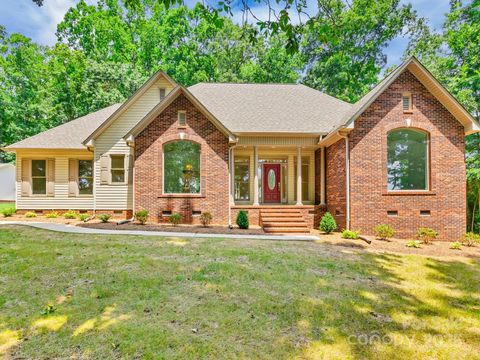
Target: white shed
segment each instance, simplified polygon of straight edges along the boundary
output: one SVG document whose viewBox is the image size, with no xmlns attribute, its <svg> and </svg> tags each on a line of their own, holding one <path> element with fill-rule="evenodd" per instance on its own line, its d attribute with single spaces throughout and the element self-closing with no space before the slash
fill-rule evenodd
<svg viewBox="0 0 480 360">
<path fill-rule="evenodd" d="M 0 163 L 0 201 L 15 201 L 15 166 L 11 164 L 7 163 Z"/>
</svg>

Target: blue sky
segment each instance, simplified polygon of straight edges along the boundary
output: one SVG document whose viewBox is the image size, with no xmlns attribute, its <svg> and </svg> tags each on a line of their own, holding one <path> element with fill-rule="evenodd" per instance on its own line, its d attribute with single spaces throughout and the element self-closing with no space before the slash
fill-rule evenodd
<svg viewBox="0 0 480 360">
<path fill-rule="evenodd" d="M 57 23 L 61 21 L 67 9 L 79 1 L 77 0 L 44 0 L 44 6 L 39 8 L 30 0 L 0 0 L 0 24 L 6 26 L 8 33 L 18 32 L 29 37 L 42 44 L 52 44 L 56 41 L 55 33 Z M 421 16 L 428 18 L 430 25 L 434 28 L 440 28 L 444 18 L 444 14 L 448 12 L 449 8 L 449 0 L 401 0 L 402 3 L 411 3 Z M 388 58 L 388 66 L 399 63 L 402 54 L 409 39 L 401 38 L 397 38 L 391 42 L 386 50 Z M 97 0 L 87 0 L 87 3 L 95 3 Z M 237 19 L 240 14 L 236 14 Z"/>
</svg>

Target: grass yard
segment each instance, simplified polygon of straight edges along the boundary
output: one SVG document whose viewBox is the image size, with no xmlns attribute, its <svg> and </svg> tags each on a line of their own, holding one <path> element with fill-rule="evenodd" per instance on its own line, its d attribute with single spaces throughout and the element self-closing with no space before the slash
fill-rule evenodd
<svg viewBox="0 0 480 360">
<path fill-rule="evenodd" d="M 15 203 L 8 203 L 0 202 L 0 211 L 7 208 L 15 208 Z"/>
<path fill-rule="evenodd" d="M 364 250 L 320 243 L 234 240 L 72 235 L 21 227 L 0 227 L 0 353 L 7 358 L 126 358 L 161 358 L 196 359 L 200 358 L 329 359 L 397 359 L 418 358 L 480 359 L 480 265 L 477 258 L 431 258 L 415 255 L 372 254 Z"/>
</svg>

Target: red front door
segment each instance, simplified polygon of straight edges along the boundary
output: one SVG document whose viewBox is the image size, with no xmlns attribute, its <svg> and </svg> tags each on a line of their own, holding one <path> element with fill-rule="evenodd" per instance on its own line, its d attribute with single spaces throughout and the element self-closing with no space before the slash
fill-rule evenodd
<svg viewBox="0 0 480 360">
<path fill-rule="evenodd" d="M 263 164 L 263 193 L 264 197 L 263 199 L 264 203 L 281 203 L 280 188 L 280 164 Z"/>
</svg>

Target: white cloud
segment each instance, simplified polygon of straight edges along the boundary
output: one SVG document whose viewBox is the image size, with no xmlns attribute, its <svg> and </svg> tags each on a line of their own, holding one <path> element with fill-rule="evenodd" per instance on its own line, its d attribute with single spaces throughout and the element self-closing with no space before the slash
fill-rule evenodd
<svg viewBox="0 0 480 360">
<path fill-rule="evenodd" d="M 31 0 L 18 0 L 14 1 L 8 0 L 0 0 L 0 24 L 4 25 L 9 33 L 17 32 L 32 38 L 35 41 L 41 44 L 50 45 L 54 44 L 56 40 L 55 34 L 57 25 L 63 18 L 68 9 L 76 4 L 79 0 L 44 0 L 43 6 L 39 7 Z M 98 2 L 97 0 L 90 0 L 86 2 L 90 4 Z"/>
</svg>

